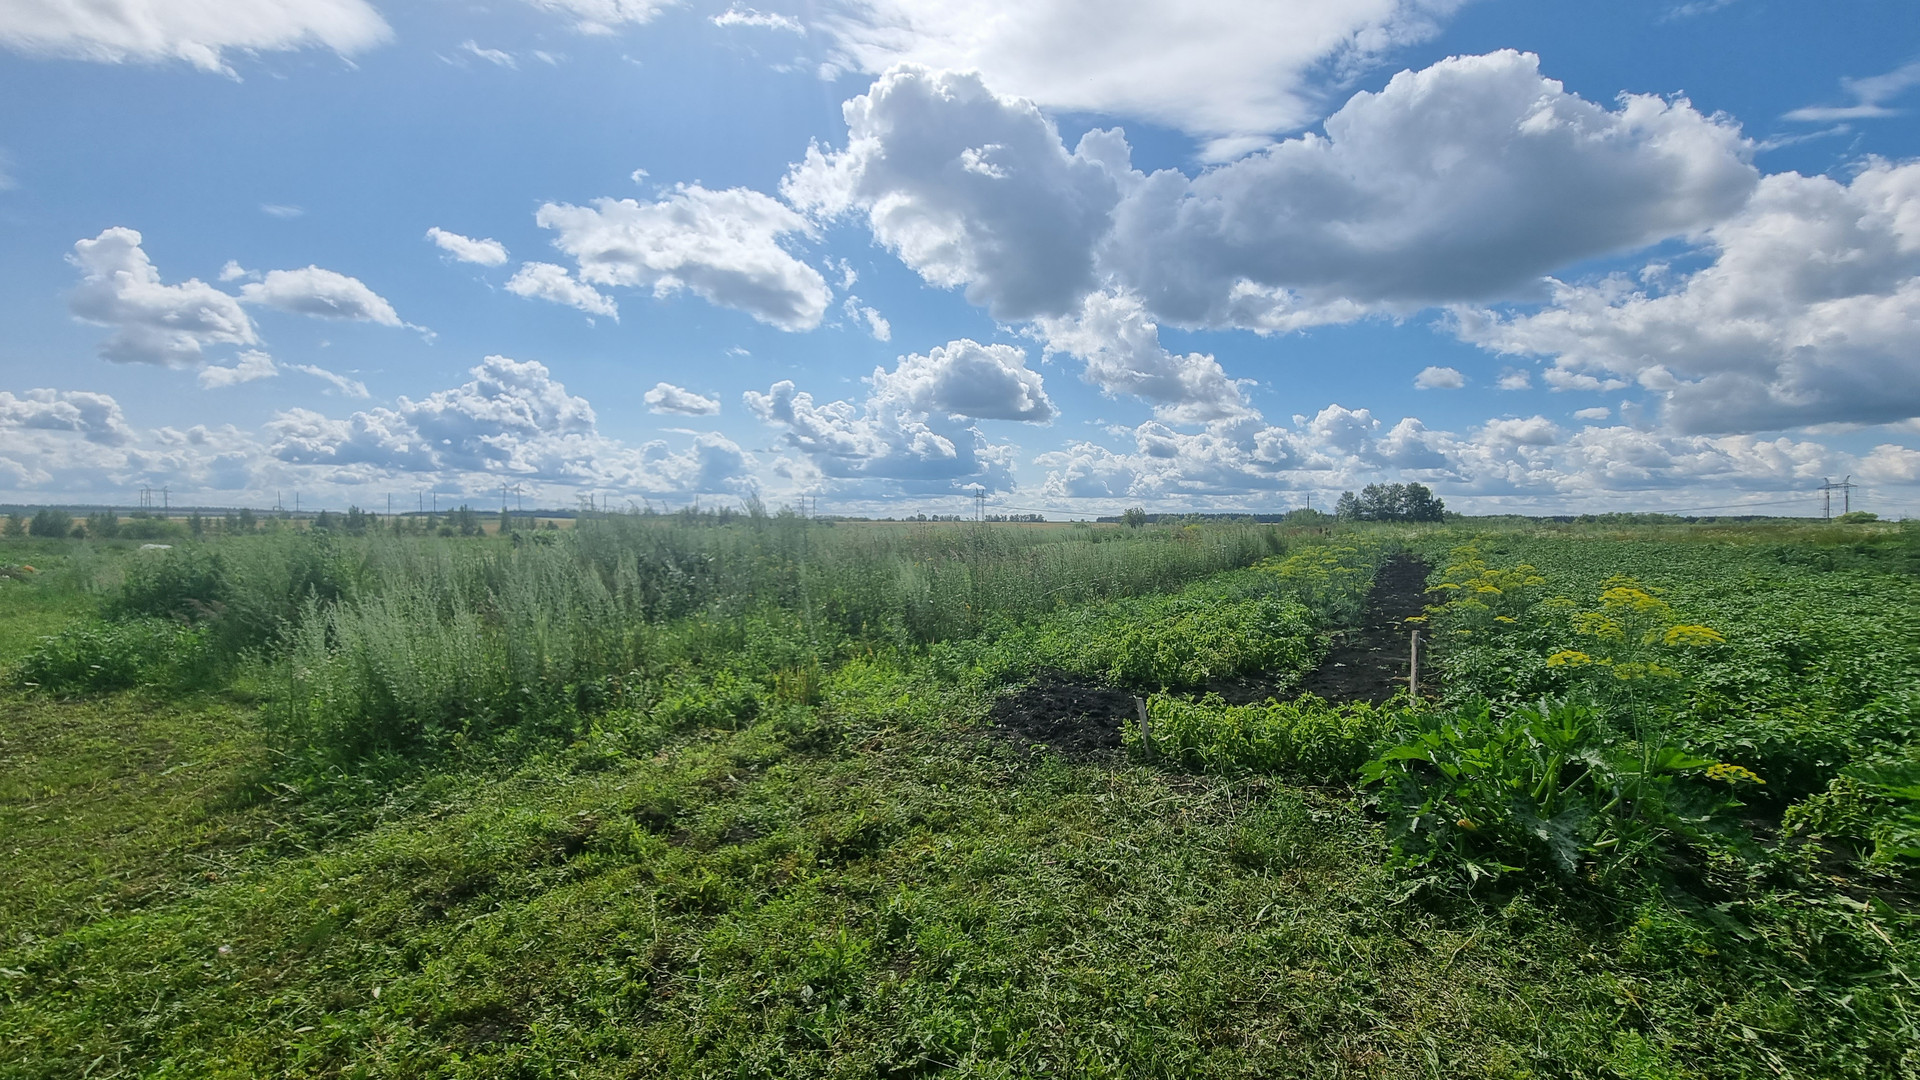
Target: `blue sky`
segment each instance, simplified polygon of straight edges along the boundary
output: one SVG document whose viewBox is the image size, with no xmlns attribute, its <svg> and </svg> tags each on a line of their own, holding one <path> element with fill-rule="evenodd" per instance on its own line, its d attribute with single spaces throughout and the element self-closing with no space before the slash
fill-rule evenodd
<svg viewBox="0 0 1920 1080">
<path fill-rule="evenodd" d="M 503 483 L 541 504 L 819 499 L 823 512 L 957 511 L 982 487 L 995 506 L 1077 517 L 1123 508 L 1285 509 L 1376 480 L 1422 480 L 1461 510 L 1537 512 L 1727 506 L 1812 512 L 1820 478 L 1853 474 L 1868 509 L 1920 514 L 1920 10 L 1901 2 L 1518 3 L 1507 0 L 1221 0 L 1208 4 L 867 0 L 747 5 L 649 0 L 115 0 L 24 0 L 0 19 L 0 501 L 129 501 L 146 485 L 204 504 L 403 505 L 496 499 Z"/>
</svg>

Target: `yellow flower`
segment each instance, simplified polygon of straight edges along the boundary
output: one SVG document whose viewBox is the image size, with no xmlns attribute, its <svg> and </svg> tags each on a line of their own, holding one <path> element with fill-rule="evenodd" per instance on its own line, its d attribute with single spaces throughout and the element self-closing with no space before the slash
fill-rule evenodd
<svg viewBox="0 0 1920 1080">
<path fill-rule="evenodd" d="M 1589 665 L 1594 663 L 1593 658 L 1586 653 L 1574 650 L 1563 650 L 1548 657 L 1546 663 L 1550 667 L 1576 667 Z"/>
<path fill-rule="evenodd" d="M 1689 646 L 1701 646 L 1724 643 L 1726 639 L 1718 632 L 1703 625 L 1681 624 L 1668 627 L 1663 638 L 1664 644 L 1668 646 L 1684 645 Z"/>
<path fill-rule="evenodd" d="M 1711 765 L 1706 771 L 1706 775 L 1709 779 L 1727 783 L 1731 785 L 1746 782 L 1764 785 L 1765 781 L 1750 770 L 1740 765 L 1722 762 Z"/>
<path fill-rule="evenodd" d="M 1499 616 L 1495 616 L 1495 621 L 1510 624 L 1517 624 L 1518 620 L 1509 616 L 1501 615 Z"/>
<path fill-rule="evenodd" d="M 1457 826 L 1468 831 L 1477 831 L 1477 825 L 1469 819 L 1464 817 L 1456 822 Z"/>
</svg>

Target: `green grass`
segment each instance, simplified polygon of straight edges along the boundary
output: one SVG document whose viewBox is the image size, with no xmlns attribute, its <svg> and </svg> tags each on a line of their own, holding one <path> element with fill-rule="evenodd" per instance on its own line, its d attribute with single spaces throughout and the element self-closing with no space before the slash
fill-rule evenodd
<svg viewBox="0 0 1920 1080">
<path fill-rule="evenodd" d="M 985 722 L 1001 673 L 1022 670 L 990 636 L 919 648 L 846 630 L 783 653 L 782 638 L 809 633 L 805 604 L 786 622 L 712 618 L 692 637 L 707 655 L 577 710 L 569 727 L 324 768 L 278 755 L 259 687 L 243 681 L 206 693 L 0 694 L 0 847 L 14 856 L 0 862 L 0 1077 L 689 1077 L 1056 1076 L 1917 1077 L 1920 1065 L 1920 926 L 1904 879 L 1801 846 L 1603 885 L 1548 875 L 1445 890 L 1393 869 L 1380 817 L 1342 773 L 1373 723 L 1309 726 L 1310 711 L 1233 713 L 1234 732 L 1210 733 L 1208 709 L 1155 698 L 1193 760 L 1031 754 Z M 1575 552 L 1559 574 L 1600 574 L 1614 551 L 1671 569 L 1674 603 L 1806 620 L 1819 605 L 1743 599 L 1733 569 L 1683 596 L 1693 544 L 1557 547 L 1542 537 L 1525 554 Z M 1102 612 L 1181 620 L 1185 602 L 1088 597 L 1078 606 L 1015 624 L 1109 635 Z M 1350 609 L 1353 582 L 1340 561 L 1315 558 L 1317 613 L 1324 621 Z M 1182 596 L 1247 597 L 1256 569 L 1200 581 Z M 1864 686 L 1879 695 L 1906 669 L 1890 644 Z M 1839 694 L 1852 667 L 1801 663 L 1800 675 Z M 0 631 L 23 643 L 35 609 L 3 606 Z M 1459 538 L 1376 529 L 1390 543 L 1451 544 Z M 1737 684 L 1763 703 L 1777 684 L 1762 670 Z M 70 613 L 96 606 L 68 574 Z M 1267 748 L 1258 769 L 1237 761 L 1239 743 Z M 1899 643 L 1905 623 L 1887 616 L 1877 633 Z M 1865 647 L 1867 630 L 1820 639 Z M 1752 644 L 1749 667 L 1776 650 Z"/>
<path fill-rule="evenodd" d="M 49 938 L 92 922 L 181 897 L 230 876 L 274 830 L 257 797 L 266 779 L 265 749 L 245 714 L 217 702 L 162 703 L 133 695 L 66 703 L 11 690 L 0 695 L 0 848 L 8 867 L 0 883 L 0 942 Z"/>
</svg>

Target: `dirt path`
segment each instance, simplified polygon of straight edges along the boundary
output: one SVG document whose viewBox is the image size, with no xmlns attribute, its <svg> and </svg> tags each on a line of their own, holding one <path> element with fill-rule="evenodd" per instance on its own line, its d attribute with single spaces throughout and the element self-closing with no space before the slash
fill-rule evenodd
<svg viewBox="0 0 1920 1080">
<path fill-rule="evenodd" d="M 1310 692 L 1332 701 L 1384 701 L 1406 685 L 1408 629 L 1403 620 L 1424 610 L 1428 565 L 1416 558 L 1400 555 L 1382 566 L 1370 591 L 1364 627 L 1344 633 L 1319 667 L 1304 678 L 1297 689 L 1259 674 L 1212 681 L 1203 691 L 1217 693 L 1232 703 L 1262 702 L 1273 696 L 1288 699 L 1300 692 Z M 1070 754 L 1088 754 L 1120 747 L 1120 728 L 1136 716 L 1133 693 L 1059 671 L 1044 671 L 1032 684 L 1002 696 L 992 707 L 990 720 L 1004 735 L 1024 745 L 1043 744 Z"/>
<path fill-rule="evenodd" d="M 1383 702 L 1407 685 L 1410 628 L 1404 623 L 1405 618 L 1423 613 L 1428 565 L 1414 556 L 1400 555 L 1385 563 L 1375 575 L 1363 627 L 1342 635 L 1317 669 L 1304 678 L 1299 689 L 1335 702 L 1356 701 Z M 1430 678 L 1423 672 L 1423 686 Z"/>
</svg>

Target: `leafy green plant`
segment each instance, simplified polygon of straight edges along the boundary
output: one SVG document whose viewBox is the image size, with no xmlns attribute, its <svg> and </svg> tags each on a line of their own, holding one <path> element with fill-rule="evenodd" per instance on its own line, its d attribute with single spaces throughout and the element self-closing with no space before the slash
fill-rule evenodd
<svg viewBox="0 0 1920 1080">
<path fill-rule="evenodd" d="M 1827 789 L 1787 808 L 1782 825 L 1787 832 L 1822 838 L 1839 837 L 1871 848 L 1871 861 L 1882 866 L 1911 866 L 1920 860 L 1920 760 L 1891 762 L 1882 761 L 1851 766 L 1829 783 Z"/>
<path fill-rule="evenodd" d="M 214 679 L 215 669 L 206 631 L 159 618 L 118 621 L 83 620 L 41 641 L 10 673 L 14 685 L 54 692 L 95 692 L 145 686 L 183 690 L 207 687 Z"/>
<path fill-rule="evenodd" d="M 1637 744 L 1617 735 L 1592 705 L 1550 698 L 1498 714 L 1482 698 L 1450 711 L 1409 713 L 1407 737 L 1362 767 L 1362 782 L 1377 787 L 1376 804 L 1387 816 L 1395 861 L 1407 868 L 1463 873 L 1470 882 L 1515 871 L 1548 869 L 1568 877 L 1584 870 L 1603 880 L 1680 840 L 1697 840 L 1712 813 L 1736 804 L 1729 793 L 1737 785 L 1761 782 L 1749 770 L 1699 757 L 1671 745 Z M 1678 787 L 1683 777 L 1725 782 L 1729 794 L 1704 795 L 1704 789 Z"/>
<path fill-rule="evenodd" d="M 1214 694 L 1197 702 L 1159 693 L 1148 699 L 1149 733 L 1144 743 L 1136 725 L 1124 728 L 1125 743 L 1136 756 L 1163 755 L 1190 768 L 1213 773 L 1287 773 L 1320 782 L 1347 782 L 1391 728 L 1392 709 L 1363 702 L 1333 704 L 1311 694 L 1293 701 L 1231 706 Z"/>
</svg>

